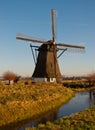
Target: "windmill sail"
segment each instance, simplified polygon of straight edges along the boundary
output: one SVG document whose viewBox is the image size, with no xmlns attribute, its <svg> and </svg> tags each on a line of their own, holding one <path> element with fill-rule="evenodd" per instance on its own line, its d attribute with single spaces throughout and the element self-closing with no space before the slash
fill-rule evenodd
<svg viewBox="0 0 95 130">
<path fill-rule="evenodd" d="M 83 46 L 74 45 L 61 43 L 55 45 L 63 47 L 61 46 L 65 47 L 76 48 L 82 49 L 85 49 L 85 47 Z"/>
<path fill-rule="evenodd" d="M 46 42 L 46 41 L 38 39 L 39 38 L 34 38 L 31 36 L 24 35 L 20 33 L 18 35 L 17 33 L 16 39 L 19 40 L 23 40 L 29 42 L 44 43 Z"/>
<path fill-rule="evenodd" d="M 53 43 L 55 40 L 56 35 L 55 32 L 55 21 L 56 11 L 52 9 L 51 11 L 52 23 L 52 37 Z"/>
</svg>

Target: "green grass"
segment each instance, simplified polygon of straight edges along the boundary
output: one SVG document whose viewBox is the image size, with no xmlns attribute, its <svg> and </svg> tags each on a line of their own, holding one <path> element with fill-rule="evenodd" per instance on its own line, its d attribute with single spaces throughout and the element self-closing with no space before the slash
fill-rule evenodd
<svg viewBox="0 0 95 130">
<path fill-rule="evenodd" d="M 26 120 L 34 118 L 47 112 L 48 111 L 52 110 L 64 103 L 68 101 L 74 94 L 74 93 L 70 88 L 66 88 L 64 87 L 60 84 L 41 83 L 35 84 L 31 84 L 31 82 L 28 83 L 28 85 L 25 85 L 24 82 L 20 82 L 14 85 L 5 85 L 1 83 L 0 84 L 0 126 L 3 126 L 12 124 L 20 122 Z"/>
</svg>

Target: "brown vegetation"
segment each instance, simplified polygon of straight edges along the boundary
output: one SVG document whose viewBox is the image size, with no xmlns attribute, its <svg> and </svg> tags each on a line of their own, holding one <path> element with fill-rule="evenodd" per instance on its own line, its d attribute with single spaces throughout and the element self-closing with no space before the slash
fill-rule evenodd
<svg viewBox="0 0 95 130">
<path fill-rule="evenodd" d="M 15 73 L 8 71 L 4 73 L 3 76 L 4 80 L 8 80 L 9 81 L 9 85 L 11 80 L 13 81 L 16 81 L 17 79 L 17 75 Z"/>
<path fill-rule="evenodd" d="M 94 86 L 95 84 L 95 72 L 92 73 L 87 76 L 88 83 L 89 81 L 89 86 Z"/>
</svg>

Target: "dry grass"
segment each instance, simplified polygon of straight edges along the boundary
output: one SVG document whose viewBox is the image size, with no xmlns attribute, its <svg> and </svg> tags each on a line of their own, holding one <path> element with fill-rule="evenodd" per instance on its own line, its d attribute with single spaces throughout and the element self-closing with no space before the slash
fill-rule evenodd
<svg viewBox="0 0 95 130">
<path fill-rule="evenodd" d="M 25 83 L 25 81 L 21 81 L 17 84 L 13 85 L 5 85 L 1 83 L 0 84 L 0 126 L 12 123 L 16 123 L 16 122 L 24 120 L 35 117 L 36 116 L 40 114 L 42 114 L 59 106 L 63 103 L 64 103 L 71 98 L 74 94 L 74 93 L 70 88 L 66 88 L 64 87 L 60 84 L 41 83 L 35 84 L 31 84 L 31 80 L 30 82 L 29 80 L 27 85 L 23 84 Z"/>
</svg>

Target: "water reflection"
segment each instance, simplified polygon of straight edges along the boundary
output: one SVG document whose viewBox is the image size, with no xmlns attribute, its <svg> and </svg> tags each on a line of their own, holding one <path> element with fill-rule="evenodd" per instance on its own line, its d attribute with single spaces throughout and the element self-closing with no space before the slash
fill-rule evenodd
<svg viewBox="0 0 95 130">
<path fill-rule="evenodd" d="M 83 109 L 91 107 L 93 105 L 95 105 L 95 90 L 93 91 L 85 92 L 81 92 L 75 95 L 75 97 L 74 97 L 70 100 L 66 104 L 61 106 L 58 110 L 55 110 L 51 112 L 49 112 L 43 115 L 45 116 L 41 117 L 38 117 L 40 118 L 33 122 L 34 121 L 32 121 L 23 125 L 20 124 L 20 126 L 17 126 L 13 129 L 11 130 L 24 130 L 29 127 L 35 126 L 35 127 L 40 123 L 46 123 L 48 121 L 53 121 L 60 118 L 64 116 L 67 116 L 76 112 L 82 111 Z M 20 128 L 17 128 L 18 127 Z"/>
<path fill-rule="evenodd" d="M 33 122 L 26 124 L 26 125 L 19 128 L 16 130 L 26 130 L 26 128 L 33 127 L 33 126 L 36 127 L 38 123 L 39 122 Z"/>
<path fill-rule="evenodd" d="M 56 118 L 57 120 L 58 110 L 54 110 L 53 112 L 49 112 L 42 117 L 38 117 L 40 118 L 38 119 L 34 122 L 29 123 L 24 126 L 21 127 L 16 130 L 24 130 L 29 127 L 34 127 L 32 126 L 37 127 L 38 124 L 41 123 L 45 123 L 49 120 L 50 121 L 54 121 Z"/>
<path fill-rule="evenodd" d="M 95 89 L 94 91 L 90 91 L 89 94 L 89 102 L 92 107 L 93 103 L 95 106 Z"/>
<path fill-rule="evenodd" d="M 93 91 L 89 91 L 91 92 L 83 92 L 76 94 L 76 96 L 71 99 L 68 103 L 64 105 L 59 108 L 58 117 L 58 119 L 64 116 L 67 116 L 76 112 L 78 112 L 86 108 L 88 108 L 95 104 L 95 95 Z"/>
</svg>

